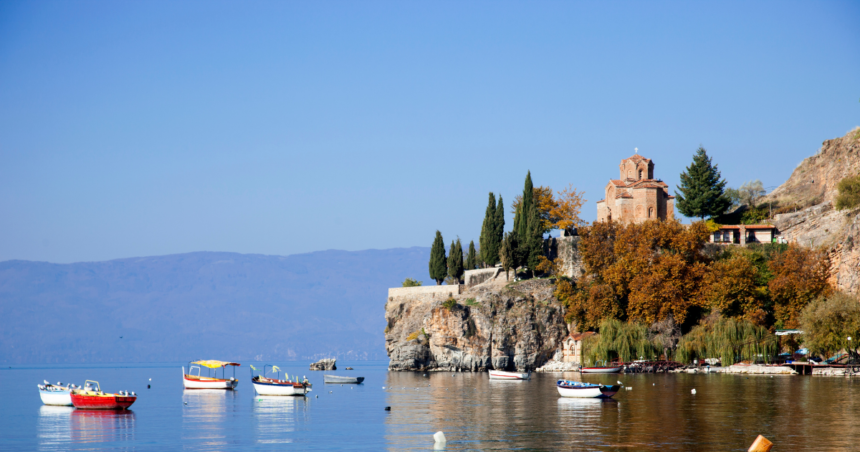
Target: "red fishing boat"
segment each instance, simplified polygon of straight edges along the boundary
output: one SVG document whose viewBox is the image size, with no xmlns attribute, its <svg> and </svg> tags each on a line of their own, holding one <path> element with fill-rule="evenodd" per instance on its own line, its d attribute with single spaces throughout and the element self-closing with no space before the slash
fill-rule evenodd
<svg viewBox="0 0 860 452">
<path fill-rule="evenodd" d="M 137 399 L 135 392 L 121 391 L 115 394 L 102 392 L 99 382 L 87 380 L 83 389 L 76 389 L 71 392 L 71 399 L 74 406 L 79 409 L 118 410 L 127 410 Z"/>
</svg>

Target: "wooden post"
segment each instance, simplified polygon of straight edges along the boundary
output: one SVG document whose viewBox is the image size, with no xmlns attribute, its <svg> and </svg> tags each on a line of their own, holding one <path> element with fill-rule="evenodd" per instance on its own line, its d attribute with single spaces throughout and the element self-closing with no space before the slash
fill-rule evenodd
<svg viewBox="0 0 860 452">
<path fill-rule="evenodd" d="M 759 435 L 747 451 L 749 452 L 769 452 L 773 445 L 773 443 L 761 435 Z"/>
</svg>

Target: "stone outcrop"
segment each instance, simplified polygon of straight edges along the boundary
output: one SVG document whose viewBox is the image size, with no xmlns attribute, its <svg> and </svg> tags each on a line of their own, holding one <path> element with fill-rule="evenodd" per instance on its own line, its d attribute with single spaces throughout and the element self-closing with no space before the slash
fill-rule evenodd
<svg viewBox="0 0 860 452">
<path fill-rule="evenodd" d="M 856 128 L 843 137 L 825 141 L 817 154 L 804 160 L 794 171 L 788 180 L 763 199 L 763 203 L 773 202 L 780 207 L 790 209 L 794 206 L 794 211 L 775 215 L 774 222 L 783 238 L 791 242 L 810 247 L 822 247 L 830 253 L 831 281 L 837 289 L 855 294 L 860 292 L 860 208 L 838 211 L 834 209 L 834 200 L 837 194 L 837 185 L 843 178 L 860 174 L 860 128 Z"/>
<path fill-rule="evenodd" d="M 507 283 L 502 277 L 465 289 L 463 293 L 451 296 L 456 303 L 423 295 L 390 297 L 386 305 L 386 349 L 390 359 L 389 370 L 446 371 L 484 371 L 490 369 L 527 371 L 536 369 L 551 359 L 568 333 L 564 318 L 564 308 L 553 295 L 555 285 L 547 280 L 533 280 Z"/>
<path fill-rule="evenodd" d="M 325 371 L 336 370 L 336 358 L 329 358 L 327 359 L 322 359 L 314 363 L 310 364 L 310 370 L 315 371 Z"/>
</svg>

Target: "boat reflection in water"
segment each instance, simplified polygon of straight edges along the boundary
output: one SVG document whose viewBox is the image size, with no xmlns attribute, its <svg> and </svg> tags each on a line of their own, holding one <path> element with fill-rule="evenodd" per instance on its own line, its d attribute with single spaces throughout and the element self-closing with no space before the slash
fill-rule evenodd
<svg viewBox="0 0 860 452">
<path fill-rule="evenodd" d="M 183 391 L 182 432 L 184 441 L 189 441 L 197 448 L 203 449 L 222 448 L 228 445 L 228 437 L 234 424 L 233 417 L 237 415 L 232 409 L 228 408 L 233 406 L 239 394 L 237 391 L 225 391 L 221 389 L 187 389 Z"/>
<path fill-rule="evenodd" d="M 256 443 L 261 444 L 273 444 L 292 443 L 293 439 L 290 433 L 298 430 L 301 425 L 306 425 L 310 400 L 304 397 L 264 396 L 255 396 L 253 402 L 253 412 L 256 436 Z"/>
<path fill-rule="evenodd" d="M 135 412 L 128 410 L 84 410 L 76 409 L 71 412 L 71 438 L 74 443 L 130 443 L 134 441 L 135 435 Z"/>
<path fill-rule="evenodd" d="M 65 448 L 71 437 L 71 428 L 70 417 L 74 407 L 42 405 L 39 411 L 39 418 L 37 428 L 37 434 L 39 450 L 60 450 Z"/>
</svg>

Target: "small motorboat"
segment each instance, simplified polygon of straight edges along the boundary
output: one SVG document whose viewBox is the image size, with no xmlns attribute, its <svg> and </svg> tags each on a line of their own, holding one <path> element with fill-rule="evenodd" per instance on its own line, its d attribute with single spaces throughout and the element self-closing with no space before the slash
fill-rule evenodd
<svg viewBox="0 0 860 452">
<path fill-rule="evenodd" d="M 285 373 L 284 379 L 280 379 L 280 370 L 277 366 L 265 365 L 262 375 L 253 376 L 253 372 L 255 368 L 251 365 L 252 379 L 252 383 L 255 391 L 258 395 L 265 396 L 304 396 L 311 391 L 311 384 L 305 379 L 300 383 L 296 375 L 295 381 L 290 381 L 289 375 Z M 271 367 L 270 372 L 276 372 L 277 378 L 274 379 L 266 377 L 266 367 Z"/>
<path fill-rule="evenodd" d="M 565 380 L 557 380 L 557 389 L 561 397 L 586 398 L 610 398 L 616 394 L 620 389 L 621 385 L 606 385 Z"/>
<path fill-rule="evenodd" d="M 581 368 L 580 373 L 620 373 L 623 369 L 623 365 L 618 365 L 616 366 L 605 366 L 585 367 Z"/>
<path fill-rule="evenodd" d="M 530 372 L 524 373 L 503 371 L 493 370 L 488 371 L 489 375 L 489 379 L 494 380 L 530 380 Z"/>
<path fill-rule="evenodd" d="M 55 385 L 48 383 L 46 379 L 43 385 L 38 385 L 41 399 L 45 405 L 60 406 L 73 406 L 71 398 L 71 390 L 75 388 L 75 385 L 69 384 L 63 387 L 61 382 L 59 382 Z"/>
<path fill-rule="evenodd" d="M 328 375 L 324 375 L 324 383 L 337 384 L 360 384 L 364 381 L 364 377 L 352 377 L 344 376 Z"/>
<path fill-rule="evenodd" d="M 235 389 L 239 382 L 235 377 L 235 368 L 241 365 L 237 363 L 213 360 L 203 360 L 190 363 L 188 373 L 184 373 L 186 368 L 182 367 L 184 389 L 222 389 L 231 390 Z M 233 377 L 228 379 L 225 374 L 225 370 L 227 366 L 233 366 Z M 208 376 L 201 376 L 201 366 L 206 367 L 209 371 Z M 222 368 L 222 378 L 217 378 L 217 369 Z M 212 369 L 215 369 L 214 376 L 212 374 Z M 198 371 L 194 375 L 194 369 Z"/>
<path fill-rule="evenodd" d="M 100 384 L 96 381 L 87 380 L 84 388 L 73 389 L 71 392 L 71 400 L 76 409 L 124 410 L 127 410 L 137 399 L 135 392 L 121 391 L 118 393 L 104 393 L 100 388 Z"/>
</svg>

